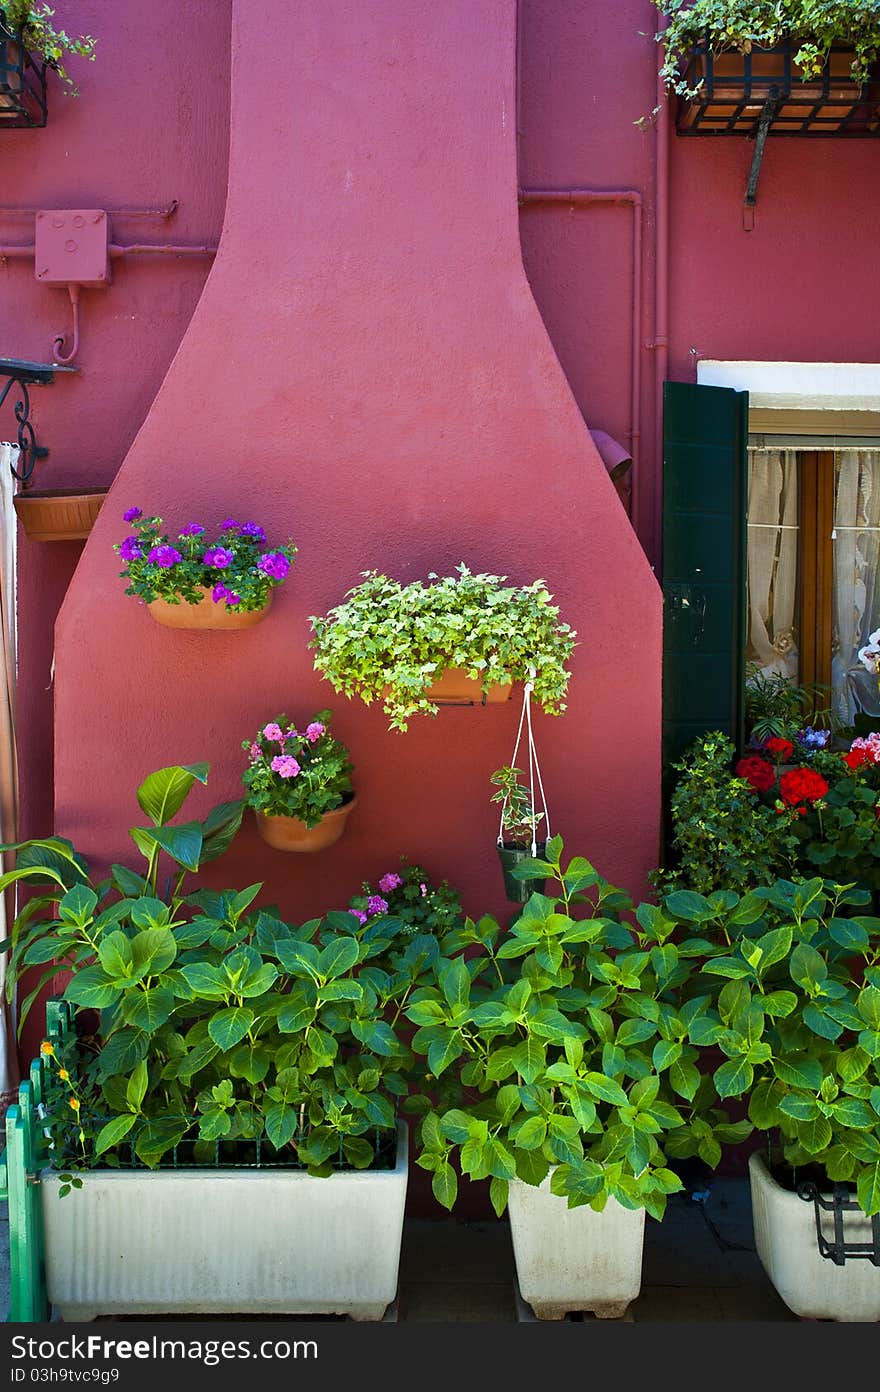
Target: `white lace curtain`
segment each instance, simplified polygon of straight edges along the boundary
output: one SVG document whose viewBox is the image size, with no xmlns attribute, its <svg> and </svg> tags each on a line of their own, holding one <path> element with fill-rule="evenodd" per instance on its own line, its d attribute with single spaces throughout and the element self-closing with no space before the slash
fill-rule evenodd
<svg viewBox="0 0 880 1392">
<path fill-rule="evenodd" d="M 848 449 L 835 452 L 832 626 L 832 706 L 841 720 L 849 724 L 857 710 L 880 716 L 880 692 L 876 678 L 859 664 L 857 654 L 871 632 L 880 626 L 880 582 L 877 567 L 880 556 L 880 449 Z M 763 671 L 798 679 L 797 613 L 798 593 L 798 452 L 794 450 L 749 449 L 748 564 L 748 627 L 747 660 L 757 662 Z"/>
<path fill-rule="evenodd" d="M 15 733 L 16 645 L 16 550 L 17 520 L 13 505 L 14 482 L 11 469 L 18 459 L 18 447 L 0 442 L 0 637 L 3 651 L 0 660 L 0 843 L 17 840 L 18 799 Z M 0 953 L 0 1117 L 14 1099 L 18 1080 L 18 1072 L 13 1017 L 5 1002 L 6 957 Z M 0 895 L 0 940 L 7 938 L 14 906 L 13 889 Z"/>
</svg>

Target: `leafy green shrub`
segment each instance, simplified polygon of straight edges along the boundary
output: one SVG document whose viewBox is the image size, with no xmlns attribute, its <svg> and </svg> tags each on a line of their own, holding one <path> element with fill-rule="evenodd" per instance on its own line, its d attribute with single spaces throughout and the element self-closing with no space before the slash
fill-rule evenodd
<svg viewBox="0 0 880 1392">
<path fill-rule="evenodd" d="M 791 1171 L 817 1165 L 830 1180 L 850 1183 L 865 1214 L 880 1213 L 880 918 L 841 915 L 867 905 L 868 892 L 815 879 L 800 883 L 780 881 L 742 896 L 725 889 L 707 897 L 687 891 L 673 893 L 664 900 L 656 922 L 671 934 L 687 933 L 678 951 L 700 969 L 681 985 L 686 1000 L 679 1015 L 688 1020 L 688 1041 L 697 1048 L 716 1046 L 725 1056 L 712 1078 L 719 1099 L 745 1099 L 751 1124 L 777 1138 L 782 1158 Z"/>
<path fill-rule="evenodd" d="M 733 742 L 718 730 L 699 737 L 673 768 L 678 774 L 670 800 L 673 837 L 670 849 L 675 861 L 652 877 L 661 892 L 686 887 L 707 895 L 717 888 L 742 891 L 770 881 L 793 867 L 799 842 L 789 819 L 779 816 L 774 807 L 760 800 L 754 788 L 743 778 L 735 776 L 732 770 L 735 753 Z"/>
<path fill-rule="evenodd" d="M 439 709 L 427 693 L 427 687 L 449 667 L 463 668 L 484 687 L 533 678 L 535 698 L 549 715 L 563 711 L 569 676 L 565 666 L 574 648 L 575 631 L 559 620 L 559 612 L 541 579 L 520 588 L 504 584 L 506 577 L 472 573 L 461 563 L 456 576 L 428 575 L 429 584 L 417 581 L 404 585 L 375 571 L 364 572 L 364 582 L 348 592 L 347 599 L 323 617 L 311 616 L 316 667 L 338 692 L 360 696 L 367 704 L 381 699 L 391 727 L 405 732 L 409 717 L 420 712 L 436 715 Z"/>
<path fill-rule="evenodd" d="M 640 905 L 635 927 L 620 920 L 632 906 L 628 897 L 605 882 L 583 857 L 562 865 L 563 839 L 554 836 L 547 844 L 547 860 L 526 860 L 516 873 L 558 882 L 558 898 L 533 894 L 505 936 L 493 917 L 471 920 L 442 940 L 440 958 L 431 964 L 431 982 L 412 991 L 404 1012 L 416 1027 L 411 1048 L 426 1060 L 425 1091 L 406 1104 L 421 1115 L 419 1165 L 432 1172 L 434 1196 L 448 1209 L 456 1202 L 458 1183 L 453 1158 L 472 1180 L 489 1178 L 492 1203 L 499 1214 L 505 1210 L 512 1179 L 538 1186 L 550 1174 L 552 1191 L 573 1207 L 587 1204 L 600 1211 L 611 1195 L 624 1206 L 662 1217 L 668 1194 L 684 1187 L 667 1163 L 667 1154 L 699 1154 L 708 1165 L 718 1165 L 723 1143 L 743 1140 L 751 1130 L 749 1123 L 730 1123 L 701 1079 L 708 1072 L 702 1043 L 688 1038 L 709 1002 L 679 1003 L 693 967 L 672 940 L 673 926 L 655 906 Z"/>
<path fill-rule="evenodd" d="M 169 826 L 195 780 L 206 781 L 207 765 L 163 769 L 147 778 L 137 795 L 154 824 L 131 833 L 149 863 L 146 877 L 117 864 L 108 880 L 94 880 L 84 859 L 61 837 L 21 844 L 16 868 L 0 879 L 0 888 L 16 881 L 51 887 L 23 908 L 14 923 L 9 990 L 30 967 L 52 961 L 49 977 L 64 967 L 72 973 L 63 997 L 81 1012 L 100 1011 L 96 1034 L 42 1047 L 52 1078 L 46 1123 L 53 1145 L 49 1158 L 58 1169 L 133 1163 L 156 1167 L 174 1151 L 195 1163 L 213 1160 L 216 1145 L 229 1161 L 253 1160 L 258 1141 L 264 1154 L 324 1176 L 340 1164 L 362 1168 L 393 1152 L 397 1103 L 405 1091 L 410 1055 L 401 1030 L 401 1009 L 439 947 L 431 935 L 416 935 L 398 949 L 381 925 L 366 933 L 351 914 L 339 913 L 295 927 L 254 906 L 259 883 L 238 892 L 203 890 L 182 896 L 182 876 L 225 848 L 240 821 L 242 804 L 228 804 L 203 822 Z M 183 873 L 171 878 L 165 899 L 157 895 L 158 849 L 168 853 Z"/>
</svg>

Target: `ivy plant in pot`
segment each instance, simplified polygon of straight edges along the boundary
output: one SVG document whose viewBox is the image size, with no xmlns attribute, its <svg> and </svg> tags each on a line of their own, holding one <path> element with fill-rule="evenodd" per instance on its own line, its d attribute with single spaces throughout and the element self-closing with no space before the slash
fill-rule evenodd
<svg viewBox="0 0 880 1392">
<path fill-rule="evenodd" d="M 125 564 L 119 575 L 129 581 L 125 591 L 146 603 L 155 622 L 171 628 L 232 630 L 251 627 L 266 616 L 275 590 L 287 577 L 297 550 L 292 541 L 269 547 L 263 526 L 255 522 L 240 523 L 231 517 L 223 520 L 210 540 L 202 523 L 194 522 L 182 526 L 174 538 L 162 530 L 162 517 L 145 517 L 140 509 L 132 506 L 122 516 L 131 525 L 131 533 L 113 547 Z"/>
<path fill-rule="evenodd" d="M 691 1000 L 682 1013 L 700 1007 L 688 1026 L 690 1040 L 717 1047 L 725 1057 L 713 1074 L 713 1085 L 720 1099 L 747 1102 L 749 1120 L 766 1135 L 766 1146 L 749 1161 L 754 1228 L 758 1255 L 782 1299 L 796 1314 L 812 1319 L 880 1321 L 880 987 L 880 919 L 858 913 L 871 897 L 865 890 L 816 878 L 798 883 L 781 880 L 742 896 L 722 889 L 708 896 L 681 890 L 665 898 L 659 918 L 682 940 L 679 950 L 701 969 L 684 987 Z"/>
<path fill-rule="evenodd" d="M 260 836 L 277 850 L 314 854 L 336 843 L 342 835 L 349 815 L 356 804 L 350 777 L 352 770 L 347 748 L 329 733 L 331 711 L 325 710 L 317 713 L 300 732 L 283 713 L 265 725 L 252 740 L 244 740 L 241 747 L 249 752 L 249 764 L 242 776 L 247 804 L 253 808 Z"/>
<path fill-rule="evenodd" d="M 44 1163 L 39 1174 L 48 1299 L 68 1321 L 115 1313 L 348 1313 L 356 1319 L 379 1319 L 395 1296 L 407 1176 L 407 1130 L 396 1118 L 410 1056 L 401 1034 L 401 1010 L 438 945 L 427 935 L 397 945 L 392 932 L 357 935 L 360 924 L 346 913 L 294 927 L 255 905 L 259 884 L 237 891 L 183 893 L 177 876 L 166 898 L 156 897 L 152 880 L 117 865 L 110 880 L 93 881 L 86 863 L 67 843 L 55 838 L 19 847 L 19 867 L 4 879 L 48 880 L 59 907 L 52 918 L 40 919 L 26 908 L 14 924 L 14 979 L 31 965 L 52 959 L 72 973 L 63 995 L 70 1028 L 52 1031 L 42 1046 L 39 1088 L 42 1115 L 32 1120 Z M 171 806 L 189 779 L 188 771 L 170 768 L 146 781 Z"/>
<path fill-rule="evenodd" d="M 490 916 L 466 924 L 443 939 L 431 984 L 412 993 L 404 1011 L 415 1026 L 411 1048 L 425 1059 L 424 1091 L 407 1102 L 420 1115 L 418 1164 L 433 1173 L 433 1191 L 441 1204 L 452 1209 L 459 1189 L 455 1165 L 473 1180 L 489 1179 L 491 1200 L 499 1216 L 508 1206 L 519 1287 L 539 1318 L 560 1319 L 569 1311 L 591 1310 L 602 1318 L 621 1317 L 640 1290 L 645 1212 L 662 1219 L 668 1195 L 685 1187 L 666 1157 L 698 1154 L 710 1166 L 718 1165 L 722 1144 L 746 1138 L 751 1123 L 729 1121 L 717 1104 L 703 1047 L 688 1035 L 709 1004 L 697 998 L 682 1008 L 678 999 L 691 967 L 672 940 L 672 926 L 655 906 L 639 905 L 634 926 L 621 921 L 632 901 L 610 885 L 580 856 L 563 865 L 561 837 L 548 841 L 546 859 L 521 866 L 516 874 L 540 874 L 556 882 L 556 897 L 533 894 L 506 936 Z"/>
<path fill-rule="evenodd" d="M 428 575 L 428 582 L 416 581 L 405 585 L 375 571 L 364 572 L 364 580 L 325 616 L 311 616 L 316 667 L 339 693 L 359 696 L 368 704 L 381 699 L 392 729 L 406 731 L 409 718 L 418 713 L 436 715 L 440 705 L 506 701 L 510 697 L 513 682 L 533 678 L 535 699 L 553 716 L 564 710 L 569 674 L 565 665 L 574 649 L 576 633 L 561 620 L 542 579 L 520 587 L 506 584 L 506 577 L 473 573 L 462 563 L 454 576 Z"/>
<path fill-rule="evenodd" d="M 665 18 L 665 26 L 655 37 L 665 50 L 660 72 L 671 90 L 688 99 L 700 94 L 695 82 L 705 72 L 688 62 L 694 50 L 701 49 L 716 55 L 731 55 L 726 71 L 742 73 L 742 55 L 752 54 L 754 72 L 784 76 L 783 58 L 771 52 L 790 42 L 795 76 L 800 84 L 817 84 L 831 58 L 832 95 L 846 96 L 869 82 L 880 47 L 880 13 L 872 0 L 782 0 L 661 0 L 653 1 Z"/>
<path fill-rule="evenodd" d="M 491 774 L 491 783 L 497 788 L 491 799 L 492 803 L 501 804 L 501 820 L 498 844 L 498 851 L 507 899 L 515 903 L 525 903 L 533 892 L 542 892 L 545 885 L 542 878 L 527 879 L 513 875 L 514 868 L 529 858 L 544 858 L 547 840 L 537 841 L 537 829 L 545 814 L 535 812 L 529 792 L 520 781 L 524 771 L 506 764 Z"/>
</svg>

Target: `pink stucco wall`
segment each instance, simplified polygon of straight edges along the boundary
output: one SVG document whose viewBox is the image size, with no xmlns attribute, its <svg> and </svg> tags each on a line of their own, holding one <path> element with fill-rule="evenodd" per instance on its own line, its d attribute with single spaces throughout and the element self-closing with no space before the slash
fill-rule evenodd
<svg viewBox="0 0 880 1392">
<path fill-rule="evenodd" d="M 0 132 L 0 245 L 11 246 L 33 243 L 34 221 L 34 208 L 95 207 L 109 210 L 113 240 L 120 243 L 216 244 L 222 220 L 227 171 L 230 0 L 155 0 L 149 7 L 106 0 L 57 0 L 56 23 L 98 36 L 98 58 L 90 64 L 72 57 L 68 67 L 79 83 L 80 97 L 69 99 L 49 74 L 50 120 L 44 129 Z M 40 443 L 51 449 L 32 480 L 35 487 L 104 486 L 111 482 L 152 401 L 197 302 L 210 262 L 142 257 L 136 261 L 114 261 L 112 286 L 82 293 L 82 342 L 79 374 L 31 391 L 32 413 Z M 19 532 L 19 745 L 22 835 L 43 835 L 53 816 L 53 699 L 51 681 L 54 619 L 82 549 L 82 543 L 31 543 Z M 50 362 L 54 334 L 70 328 L 66 291 L 38 285 L 32 260 L 0 260 L 0 356 Z M 0 419 L 0 438 L 15 438 L 10 396 Z M 165 208 L 176 198 L 180 207 L 168 221 L 137 211 Z"/>
<path fill-rule="evenodd" d="M 250 821 L 211 878 L 234 884 L 260 880 L 288 914 L 305 917 L 338 904 L 405 853 L 461 886 L 469 910 L 507 912 L 493 846 L 497 825 L 488 774 L 511 755 L 517 707 L 445 710 L 436 721 L 416 720 L 406 736 L 388 732 L 381 711 L 336 697 L 311 667 L 308 615 L 329 609 L 372 566 L 406 580 L 464 562 L 524 582 L 543 575 L 579 636 L 567 715 L 536 722 L 554 827 L 612 877 L 640 887 L 657 855 L 660 595 L 559 366 L 523 272 L 517 220 L 513 0 L 384 0 L 366 5 L 349 0 L 254 0 L 234 6 L 230 177 L 221 248 L 191 323 L 84 550 L 56 626 L 56 828 L 102 860 L 125 855 L 137 781 L 161 763 L 209 759 L 213 773 L 200 805 L 238 794 L 242 757 L 238 742 L 282 708 L 299 719 L 328 703 L 355 762 L 358 805 L 343 841 L 321 857 L 284 857 L 264 846 Z M 301 551 L 266 623 L 235 637 L 163 631 L 122 591 L 111 543 L 123 534 L 121 512 L 133 503 L 179 522 L 252 515 L 278 539 L 291 533 Z M 275 38 L 255 65 L 248 21 Z"/>
</svg>

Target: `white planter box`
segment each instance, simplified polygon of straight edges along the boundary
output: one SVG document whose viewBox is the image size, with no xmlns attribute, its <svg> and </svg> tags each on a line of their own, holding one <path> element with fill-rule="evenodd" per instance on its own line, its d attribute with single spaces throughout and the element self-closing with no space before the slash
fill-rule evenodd
<svg viewBox="0 0 880 1392">
<path fill-rule="evenodd" d="M 814 1206 L 778 1184 L 772 1176 L 762 1156 L 753 1152 L 749 1160 L 752 1209 L 756 1248 L 764 1269 L 784 1302 L 796 1314 L 805 1318 L 860 1322 L 880 1321 L 880 1269 L 865 1259 L 848 1259 L 842 1267 L 820 1255 L 817 1243 Z M 858 1213 L 844 1213 L 844 1230 L 846 1241 L 867 1242 L 871 1240 L 871 1224 L 868 1218 Z M 822 1227 L 827 1237 L 833 1238 L 833 1229 Z"/>
<path fill-rule="evenodd" d="M 515 1180 L 510 1183 L 509 1208 L 512 1238 L 520 1293 L 539 1319 L 563 1319 L 567 1312 L 591 1311 L 599 1318 L 622 1318 L 640 1290 L 645 1217 L 645 1209 L 627 1210 L 611 1197 L 600 1214 L 587 1206 L 569 1209 L 566 1199 L 550 1193 L 550 1176 L 537 1188 Z"/>
<path fill-rule="evenodd" d="M 347 1314 L 356 1320 L 380 1320 L 396 1295 L 408 1168 L 408 1130 L 400 1124 L 395 1170 L 341 1172 L 324 1179 L 289 1171 L 226 1169 L 139 1171 L 98 1170 L 82 1174 L 83 1187 L 59 1199 L 59 1176 L 46 1170 L 41 1177 L 48 1299 L 66 1322 L 87 1321 L 104 1314 L 159 1313 Z"/>
</svg>

